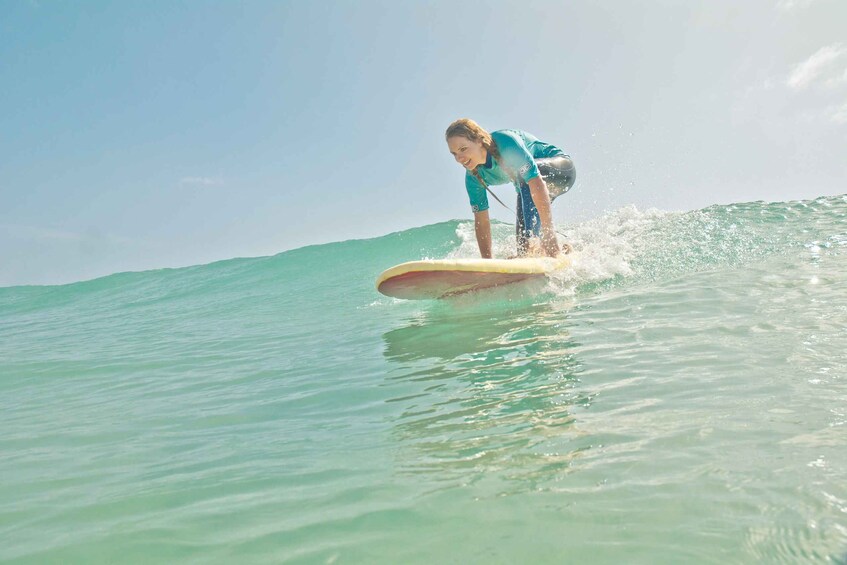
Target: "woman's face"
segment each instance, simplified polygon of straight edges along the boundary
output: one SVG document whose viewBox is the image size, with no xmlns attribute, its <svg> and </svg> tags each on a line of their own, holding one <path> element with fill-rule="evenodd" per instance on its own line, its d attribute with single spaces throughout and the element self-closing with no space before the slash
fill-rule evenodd
<svg viewBox="0 0 847 565">
<path fill-rule="evenodd" d="M 450 151 L 458 163 L 467 169 L 471 170 L 478 166 L 486 162 L 487 152 L 481 142 L 473 141 L 461 136 L 454 136 L 447 139 L 447 143 Z"/>
</svg>

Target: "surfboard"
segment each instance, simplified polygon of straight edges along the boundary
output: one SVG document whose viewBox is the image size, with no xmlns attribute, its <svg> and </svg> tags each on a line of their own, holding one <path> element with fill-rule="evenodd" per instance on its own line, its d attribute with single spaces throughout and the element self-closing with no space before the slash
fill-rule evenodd
<svg viewBox="0 0 847 565">
<path fill-rule="evenodd" d="M 439 299 L 488 288 L 496 287 L 536 278 L 542 278 L 557 270 L 563 269 L 570 265 L 570 258 L 564 255 L 558 258 L 542 257 L 507 259 L 447 259 L 410 261 L 391 267 L 380 274 L 376 281 L 377 290 L 384 295 L 406 299 Z"/>
</svg>

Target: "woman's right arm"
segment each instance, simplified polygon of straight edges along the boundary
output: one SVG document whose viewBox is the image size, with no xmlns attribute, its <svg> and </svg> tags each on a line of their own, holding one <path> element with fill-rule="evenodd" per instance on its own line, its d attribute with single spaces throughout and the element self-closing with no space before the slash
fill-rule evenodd
<svg viewBox="0 0 847 565">
<path fill-rule="evenodd" d="M 475 226 L 475 233 L 482 258 L 492 258 L 492 239 L 489 212 L 488 209 L 478 212 L 474 212 Z"/>
</svg>

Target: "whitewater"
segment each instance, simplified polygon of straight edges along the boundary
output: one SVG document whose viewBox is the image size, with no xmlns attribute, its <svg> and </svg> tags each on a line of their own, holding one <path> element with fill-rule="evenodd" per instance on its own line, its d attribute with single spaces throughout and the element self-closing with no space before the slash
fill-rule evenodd
<svg viewBox="0 0 847 565">
<path fill-rule="evenodd" d="M 186 268 L 124 273 L 69 285 L 0 287 L 0 561 L 19 563 L 821 563 L 847 563 L 847 195 L 802 201 L 736 203 L 680 213 L 626 208 L 559 229 L 575 249 L 573 267 L 543 283 L 520 284 L 441 301 L 412 302 L 383 297 L 373 288 L 377 274 L 396 263 L 423 258 L 476 256 L 472 222 L 451 221 L 362 240 L 305 247 L 269 257 L 237 259 Z M 494 224 L 495 255 L 506 257 L 514 246 L 513 226 Z"/>
</svg>

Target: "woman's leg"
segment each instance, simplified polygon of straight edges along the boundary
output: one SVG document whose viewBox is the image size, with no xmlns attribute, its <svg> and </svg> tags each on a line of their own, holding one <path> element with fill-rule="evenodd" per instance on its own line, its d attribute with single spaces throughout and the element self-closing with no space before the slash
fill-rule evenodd
<svg viewBox="0 0 847 565">
<path fill-rule="evenodd" d="M 551 201 L 570 190 L 575 183 L 576 175 L 575 167 L 571 158 L 566 155 L 559 155 L 554 157 L 535 159 L 540 173 L 546 184 L 550 195 Z"/>
<path fill-rule="evenodd" d="M 526 183 L 522 183 L 517 197 L 516 228 L 517 252 L 518 256 L 522 256 L 526 255 L 529 248 L 529 238 L 540 236 L 540 230 L 541 224 L 539 215 L 532 198 L 529 187 Z"/>
<path fill-rule="evenodd" d="M 516 210 L 516 230 L 517 256 L 523 256 L 526 254 L 528 247 L 528 239 L 525 234 L 524 221 L 522 206 L 522 199 L 520 194 L 517 195 Z"/>
</svg>

